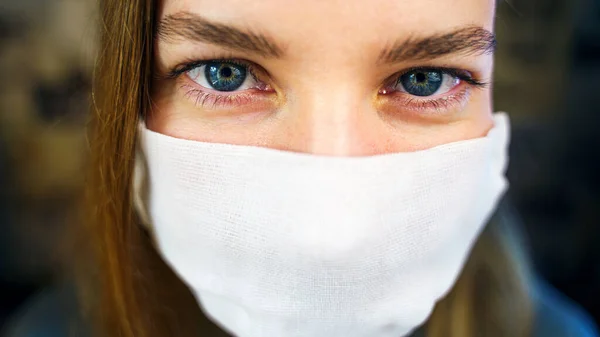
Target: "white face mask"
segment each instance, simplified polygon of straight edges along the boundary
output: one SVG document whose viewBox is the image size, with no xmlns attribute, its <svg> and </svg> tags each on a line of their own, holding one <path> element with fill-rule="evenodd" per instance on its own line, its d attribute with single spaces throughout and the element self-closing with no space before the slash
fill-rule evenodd
<svg viewBox="0 0 600 337">
<path fill-rule="evenodd" d="M 141 147 L 146 167 L 136 171 L 137 209 L 148 219 L 161 255 L 192 290 L 206 315 L 228 332 L 239 337 L 397 337 L 406 335 L 426 320 L 436 302 L 451 289 L 473 244 L 507 186 L 504 174 L 507 165 L 508 117 L 497 113 L 494 127 L 486 137 L 443 145 L 423 151 L 363 157 L 329 157 L 287 152 L 263 148 L 198 142 L 173 138 L 141 128 Z M 140 177 L 145 177 L 147 184 L 143 192 Z"/>
</svg>

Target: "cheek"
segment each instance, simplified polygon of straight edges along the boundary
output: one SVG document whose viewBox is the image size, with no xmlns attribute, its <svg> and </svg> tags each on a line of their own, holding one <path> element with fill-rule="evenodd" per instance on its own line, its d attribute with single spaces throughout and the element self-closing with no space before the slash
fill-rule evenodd
<svg viewBox="0 0 600 337">
<path fill-rule="evenodd" d="M 177 137 L 177 135 L 172 133 L 173 126 L 171 121 L 176 118 L 178 109 L 177 107 L 174 89 L 162 84 L 156 83 L 153 87 L 151 108 L 146 115 L 145 122 L 148 129 L 158 133 L 166 134 L 167 135 Z"/>
<path fill-rule="evenodd" d="M 469 115 L 473 125 L 472 134 L 474 136 L 468 138 L 484 137 L 493 126 L 493 116 L 492 93 L 490 89 L 486 89 L 481 91 L 478 95 L 474 96 L 471 101 L 468 108 L 470 111 Z"/>
<path fill-rule="evenodd" d="M 477 94 L 472 95 L 470 100 L 461 117 L 454 122 L 441 126 L 438 133 L 430 133 L 430 137 L 436 143 L 431 145 L 435 146 L 458 141 L 484 137 L 493 126 L 493 113 L 491 101 L 491 94 L 489 89 L 477 91 Z"/>
<path fill-rule="evenodd" d="M 422 126 L 408 125 L 395 127 L 391 133 L 391 135 L 386 141 L 386 153 L 404 152 L 408 152 L 428 149 L 440 145 L 466 140 L 484 137 L 493 126 L 493 120 L 492 113 L 488 110 L 476 110 L 471 116 L 448 124 L 443 124 Z"/>
<path fill-rule="evenodd" d="M 260 120 L 255 117 L 251 123 L 246 121 L 247 117 L 236 119 L 225 117 L 220 118 L 212 116 L 207 118 L 204 112 L 177 94 L 172 95 L 157 96 L 153 100 L 152 108 L 146 119 L 146 125 L 149 130 L 177 138 L 206 142 L 269 147 L 270 143 L 267 139 L 275 137 L 275 133 L 282 129 L 267 120 Z"/>
<path fill-rule="evenodd" d="M 391 121 L 387 123 L 388 127 L 387 152 L 402 152 L 422 150 L 445 144 L 482 137 L 486 136 L 489 131 L 494 125 L 493 118 L 493 112 L 491 100 L 491 92 L 489 88 L 485 88 L 472 92 L 469 97 L 468 101 L 463 109 L 450 119 L 441 121 L 433 122 L 403 121 L 404 120 Z M 382 135 L 387 134 L 381 129 L 377 134 Z"/>
</svg>

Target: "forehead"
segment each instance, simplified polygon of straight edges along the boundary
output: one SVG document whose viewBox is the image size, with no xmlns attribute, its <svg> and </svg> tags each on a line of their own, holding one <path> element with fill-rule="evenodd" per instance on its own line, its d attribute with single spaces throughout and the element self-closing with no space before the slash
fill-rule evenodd
<svg viewBox="0 0 600 337">
<path fill-rule="evenodd" d="M 393 39 L 443 32 L 467 25 L 475 25 L 493 31 L 495 0 L 261 0 L 257 1 L 243 0 L 163 0 L 159 12 L 159 19 L 169 15 L 184 11 L 198 14 L 211 21 L 230 24 L 268 35 L 281 44 L 299 48 L 306 47 L 321 42 L 332 45 L 339 45 L 341 41 L 350 41 L 354 44 L 367 43 L 389 43 Z"/>
</svg>

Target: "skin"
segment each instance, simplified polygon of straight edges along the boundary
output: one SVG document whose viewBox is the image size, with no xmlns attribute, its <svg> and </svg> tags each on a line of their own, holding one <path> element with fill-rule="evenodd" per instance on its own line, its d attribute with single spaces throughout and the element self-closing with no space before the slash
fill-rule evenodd
<svg viewBox="0 0 600 337">
<path fill-rule="evenodd" d="M 158 21 L 185 12 L 200 15 L 208 21 L 262 34 L 274 42 L 280 50 L 280 57 L 276 58 L 185 38 L 157 38 L 155 46 L 155 79 L 153 91 L 154 106 L 147 118 L 147 128 L 174 137 L 202 141 L 267 147 L 282 150 L 332 156 L 366 156 L 394 152 L 416 151 L 452 142 L 484 136 L 493 125 L 490 86 L 477 89 L 463 81 L 449 93 L 422 98 L 401 92 L 382 94 L 381 90 L 388 87 L 391 79 L 412 67 L 418 66 L 454 68 L 467 71 L 478 81 L 491 82 L 494 53 L 458 53 L 432 58 L 415 58 L 389 64 L 378 60 L 383 50 L 403 41 L 447 33 L 457 28 L 471 25 L 493 31 L 495 5 L 493 0 L 328 0 L 283 1 L 279 0 L 244 1 L 238 0 L 164 0 L 159 8 Z M 192 87 L 201 88 L 186 73 L 176 78 L 165 78 L 165 74 L 185 61 L 230 58 L 248 61 L 257 65 L 259 78 L 269 90 L 250 89 L 243 92 L 246 103 L 226 106 L 198 106 L 189 91 Z M 460 91 L 465 94 L 438 108 L 417 108 L 413 102 L 457 96 Z"/>
</svg>

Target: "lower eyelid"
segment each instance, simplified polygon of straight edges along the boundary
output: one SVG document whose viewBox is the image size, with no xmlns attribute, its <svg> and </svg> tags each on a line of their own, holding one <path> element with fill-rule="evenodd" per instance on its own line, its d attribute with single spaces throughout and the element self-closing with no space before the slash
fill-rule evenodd
<svg viewBox="0 0 600 337">
<path fill-rule="evenodd" d="M 246 98 L 242 101 L 244 102 L 248 99 L 252 99 L 248 96 L 253 95 L 243 92 L 223 93 L 209 89 L 205 91 L 205 88 L 197 88 L 187 84 L 183 84 L 180 88 L 188 98 L 193 96 L 198 97 L 200 96 L 205 98 L 212 97 L 216 100 L 225 100 L 223 99 L 232 100 L 236 100 L 242 98 Z"/>
<path fill-rule="evenodd" d="M 271 93 L 267 93 L 252 89 L 228 93 L 220 92 L 201 87 L 188 82 L 183 84 L 178 85 L 178 90 L 184 98 L 189 101 L 197 107 L 208 110 L 233 110 L 256 109 L 269 110 L 273 105 L 273 99 Z"/>
<path fill-rule="evenodd" d="M 433 98 L 423 98 L 400 92 L 384 95 L 379 105 L 382 111 L 393 114 L 400 114 L 404 117 L 414 113 L 417 118 L 428 116 L 445 115 L 451 114 L 456 111 L 462 110 L 469 100 L 473 89 L 469 84 L 461 83 L 442 96 Z"/>
</svg>

